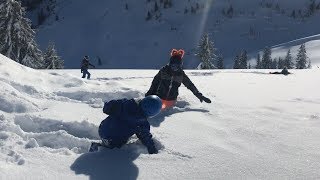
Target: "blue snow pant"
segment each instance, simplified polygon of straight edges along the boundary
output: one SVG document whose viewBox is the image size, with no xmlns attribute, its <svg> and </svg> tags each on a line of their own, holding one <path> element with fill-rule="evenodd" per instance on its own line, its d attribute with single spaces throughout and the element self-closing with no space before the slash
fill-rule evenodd
<svg viewBox="0 0 320 180">
<path fill-rule="evenodd" d="M 83 78 L 87 77 L 85 76 L 88 75 L 87 78 L 88 79 L 90 79 L 91 74 L 88 72 L 88 69 L 81 69 L 81 70 L 83 74 L 82 78 Z"/>
</svg>

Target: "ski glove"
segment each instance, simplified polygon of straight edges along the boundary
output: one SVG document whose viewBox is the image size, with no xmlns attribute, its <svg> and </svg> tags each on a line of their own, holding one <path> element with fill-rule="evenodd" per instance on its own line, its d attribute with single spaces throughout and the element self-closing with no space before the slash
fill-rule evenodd
<svg viewBox="0 0 320 180">
<path fill-rule="evenodd" d="M 148 153 L 151 154 L 157 154 L 158 152 L 158 151 L 154 145 L 150 146 L 146 149 L 148 149 Z"/>
<path fill-rule="evenodd" d="M 204 101 L 207 103 L 211 103 L 211 100 L 208 98 L 202 95 L 202 93 L 199 93 L 195 94 L 198 99 L 199 99 L 201 103 Z"/>
</svg>

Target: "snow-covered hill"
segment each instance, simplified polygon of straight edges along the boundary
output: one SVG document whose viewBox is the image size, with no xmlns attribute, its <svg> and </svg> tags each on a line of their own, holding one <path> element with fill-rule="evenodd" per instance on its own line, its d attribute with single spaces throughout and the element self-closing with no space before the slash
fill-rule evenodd
<svg viewBox="0 0 320 180">
<path fill-rule="evenodd" d="M 290 49 L 293 57 L 293 61 L 295 62 L 296 61 L 296 57 L 299 50 L 299 48 L 303 42 L 306 46 L 308 60 L 310 60 L 312 64 L 312 68 L 320 68 L 320 34 L 316 35 L 303 38 L 298 39 L 284 43 L 279 44 L 271 47 L 272 54 L 272 58 L 274 59 L 278 59 L 280 57 L 284 59 L 289 49 Z M 248 62 L 252 65 L 256 65 L 256 61 L 257 55 L 258 53 L 263 54 L 263 53 L 262 49 L 261 51 L 259 50 L 260 51 L 251 52 L 249 56 L 252 58 Z"/>
<path fill-rule="evenodd" d="M 97 130 L 99 123 L 107 116 L 102 113 L 103 102 L 116 98 L 142 98 L 157 71 L 150 70 L 92 70 L 93 80 L 85 80 L 78 77 L 82 74 L 77 70 L 39 71 L 24 67 L 0 55 L 0 179 L 141 179 L 320 179 L 320 120 L 319 69 L 305 70 L 292 70 L 293 74 L 288 76 L 268 74 L 268 70 L 259 70 L 187 71 L 188 75 L 201 92 L 213 100 L 213 104 L 201 104 L 187 88 L 181 87 L 177 107 L 165 112 L 150 120 L 152 132 L 160 149 L 159 154 L 149 155 L 143 145 L 134 136 L 124 148 L 111 150 L 103 149 L 96 153 L 86 153 L 91 140 L 98 140 Z"/>
<path fill-rule="evenodd" d="M 320 27 L 318 21 L 320 14 L 320 0 L 315 0 L 316 9 L 314 15 L 305 18 L 311 1 L 307 0 L 274 1 L 270 0 L 244 0 L 240 1 L 234 0 L 172 0 L 172 7 L 164 9 L 159 0 L 157 0 L 159 10 L 154 13 L 155 0 L 133 0 L 129 1 L 123 0 L 96 1 L 84 0 L 61 0 L 49 1 L 43 0 L 44 3 L 37 8 L 29 13 L 36 25 L 39 10 L 48 8 L 46 2 L 50 3 L 49 9 L 53 9 L 53 13 L 38 29 L 37 39 L 43 49 L 47 46 L 49 41 L 55 42 L 59 53 L 65 61 L 67 68 L 78 68 L 81 58 L 85 55 L 89 55 L 95 64 L 99 56 L 104 64 L 99 68 L 158 68 L 167 63 L 170 49 L 175 48 L 184 48 L 187 53 L 184 67 L 195 68 L 199 63 L 194 54 L 196 46 L 202 33 L 207 32 L 211 33 L 219 52 L 225 57 L 227 66 L 232 67 L 234 56 L 244 49 L 250 52 L 258 52 L 266 46 L 271 46 L 320 33 Z M 154 16 L 149 22 L 145 20 L 148 10 Z M 196 8 L 196 13 L 191 13 L 191 7 Z M 55 2 L 54 9 L 51 2 Z M 200 5 L 197 10 L 197 3 Z"/>
</svg>

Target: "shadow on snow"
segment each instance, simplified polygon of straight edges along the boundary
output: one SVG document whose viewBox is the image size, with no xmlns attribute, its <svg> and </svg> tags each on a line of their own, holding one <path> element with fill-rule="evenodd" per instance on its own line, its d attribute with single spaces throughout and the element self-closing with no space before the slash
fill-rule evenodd
<svg viewBox="0 0 320 180">
<path fill-rule="evenodd" d="M 72 164 L 70 168 L 77 174 L 82 174 L 90 176 L 90 180 L 99 180 L 103 179 L 108 180 L 106 179 L 114 180 L 112 179 L 123 180 L 133 180 L 137 179 L 139 172 L 139 168 L 132 162 L 141 154 L 132 150 L 128 149 L 120 149 L 116 148 L 111 150 L 112 149 L 104 149 L 104 148 L 99 151 L 92 153 L 84 153 Z"/>
<path fill-rule="evenodd" d="M 177 101 L 176 105 L 172 108 L 162 111 L 160 114 L 153 118 L 149 119 L 149 122 L 151 126 L 155 127 L 159 127 L 162 122 L 168 117 L 169 117 L 174 114 L 185 112 L 197 112 L 208 113 L 209 111 L 205 109 L 195 108 L 190 108 L 189 105 L 190 105 L 188 102 L 184 101 Z"/>
</svg>

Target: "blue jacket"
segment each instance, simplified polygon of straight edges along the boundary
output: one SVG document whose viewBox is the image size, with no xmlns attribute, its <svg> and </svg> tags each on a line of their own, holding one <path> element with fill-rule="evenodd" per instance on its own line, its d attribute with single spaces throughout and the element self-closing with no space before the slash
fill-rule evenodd
<svg viewBox="0 0 320 180">
<path fill-rule="evenodd" d="M 127 142 L 127 141 L 132 135 L 136 134 L 143 144 L 147 147 L 149 152 L 155 150 L 154 142 L 153 142 L 151 133 L 150 132 L 150 125 L 138 104 L 134 99 L 122 99 L 118 100 L 113 100 L 109 102 L 105 103 L 103 110 L 104 113 L 110 115 L 106 119 L 102 121 L 99 127 L 99 134 L 101 138 L 106 139 L 112 144 L 109 145 L 116 147 L 120 147 Z"/>
</svg>

